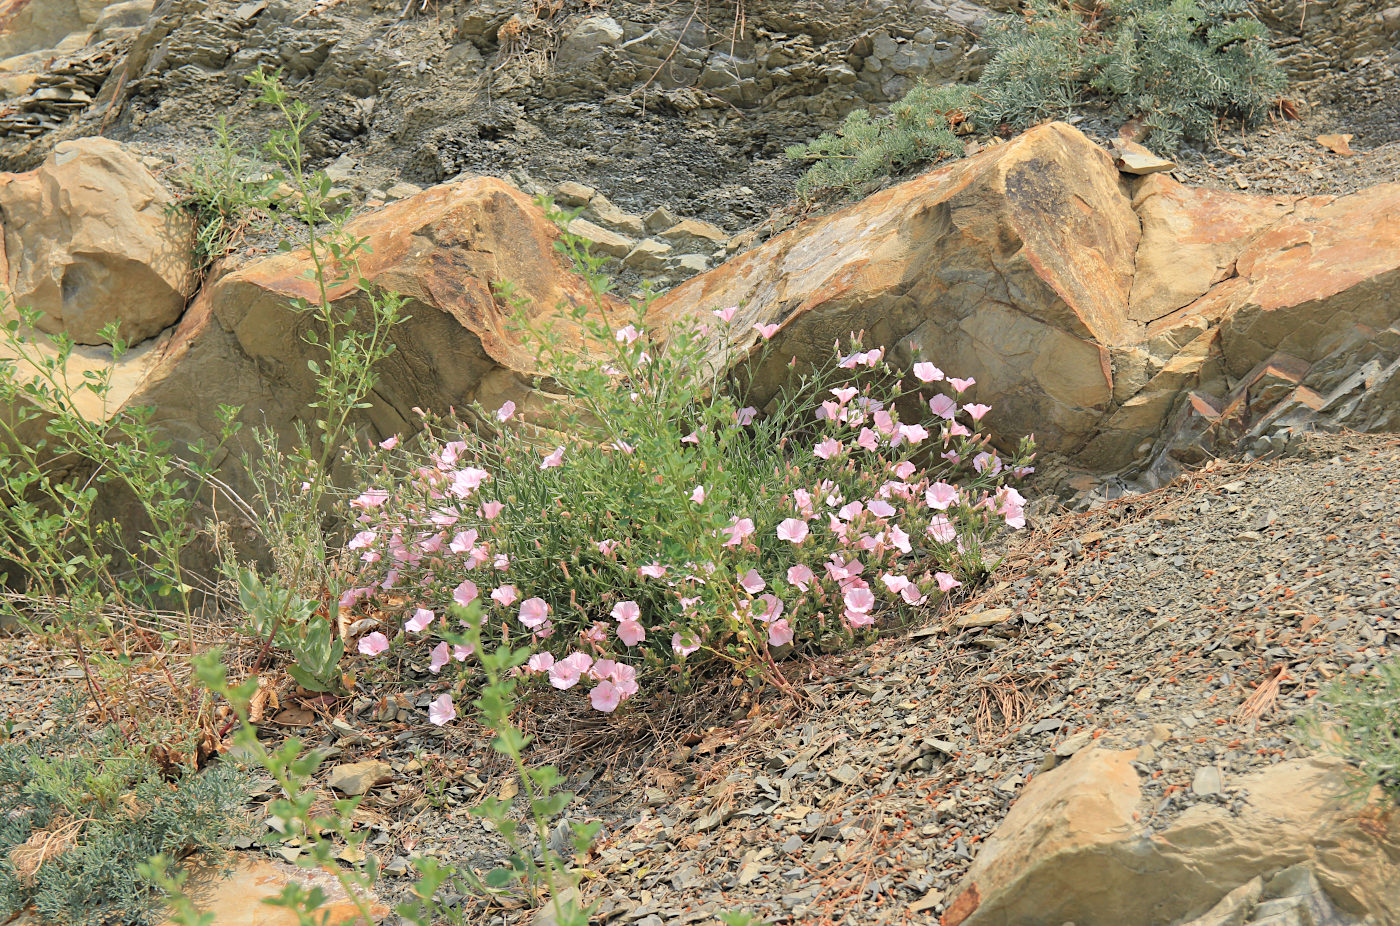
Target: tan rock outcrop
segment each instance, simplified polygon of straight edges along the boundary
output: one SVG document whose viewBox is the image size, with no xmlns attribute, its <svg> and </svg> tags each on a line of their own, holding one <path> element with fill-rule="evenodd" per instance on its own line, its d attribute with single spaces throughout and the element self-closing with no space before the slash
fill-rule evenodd
<svg viewBox="0 0 1400 926">
<path fill-rule="evenodd" d="M 134 156 L 118 143 L 100 137 L 60 143 L 40 167 L 27 173 L 0 175 L 0 214 L 10 269 L 4 284 L 15 304 L 35 308 L 44 314 L 38 325 L 46 332 L 67 334 L 80 344 L 103 344 L 102 328 L 116 322 L 120 337 L 131 344 L 149 338 L 179 320 L 195 282 L 193 270 L 193 227 L 188 217 L 173 208 L 174 198 Z"/>
<path fill-rule="evenodd" d="M 1238 780 L 1244 802 L 1238 810 L 1215 804 L 1196 804 L 1160 833 L 1148 833 L 1137 820 L 1147 817 L 1131 753 L 1090 747 L 1062 766 L 1035 778 L 981 850 L 942 919 L 942 926 L 1058 926 L 1071 921 L 1081 926 L 1120 926 L 1125 923 L 1165 926 L 1203 915 L 1245 885 L 1233 902 L 1240 906 L 1259 900 L 1267 880 L 1291 869 L 1305 868 L 1331 904 L 1353 916 L 1371 915 L 1380 923 L 1400 920 L 1400 815 L 1372 816 L 1347 797 L 1346 766 L 1335 759 L 1290 760 Z M 1261 882 L 1257 892 L 1247 886 L 1257 877 Z"/>
</svg>

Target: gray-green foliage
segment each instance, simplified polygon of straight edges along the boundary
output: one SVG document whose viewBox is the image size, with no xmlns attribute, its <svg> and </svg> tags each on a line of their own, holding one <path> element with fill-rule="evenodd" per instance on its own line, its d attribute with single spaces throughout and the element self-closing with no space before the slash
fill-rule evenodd
<svg viewBox="0 0 1400 926">
<path fill-rule="evenodd" d="M 275 173 L 259 165 L 253 156 L 239 145 L 225 120 L 221 117 L 216 126 L 215 144 L 207 151 L 196 156 L 192 164 L 176 173 L 172 178 L 180 191 L 178 202 L 195 220 L 195 259 L 203 268 L 227 254 L 234 246 L 251 215 L 271 201 L 280 179 Z"/>
<path fill-rule="evenodd" d="M 1263 27 L 1251 14 L 1251 0 L 1100 0 L 1083 4 L 1060 0 L 1030 0 L 1021 15 L 1000 18 L 985 36 L 992 55 L 976 86 L 915 87 L 882 118 L 863 110 L 852 111 L 838 130 L 787 150 L 788 157 L 815 162 L 797 184 L 802 198 L 833 192 L 857 194 L 905 168 L 961 154 L 962 144 L 951 130 L 950 119 L 966 119 L 980 131 L 1026 127 L 1041 120 L 1066 116 L 1085 103 L 1097 102 L 1121 119 L 1141 118 L 1154 148 L 1172 152 L 1185 140 L 1208 140 L 1222 118 L 1234 118 L 1249 127 L 1262 119 L 1287 83 Z"/>
<path fill-rule="evenodd" d="M 14 913 L 30 905 L 43 922 L 71 926 L 117 923 L 136 924 L 160 921 L 159 892 L 138 874 L 138 866 L 157 852 L 178 858 L 197 848 L 215 849 L 240 830 L 248 774 L 233 763 L 218 762 L 199 773 L 187 768 L 162 769 L 143 748 L 131 745 L 122 733 L 111 727 L 95 730 L 76 722 L 65 722 L 40 739 L 0 741 L 0 911 Z M 36 871 L 17 871 L 12 850 L 36 834 L 66 832 L 73 837 L 73 845 L 47 858 Z"/>
<path fill-rule="evenodd" d="M 805 198 L 817 193 L 830 190 L 858 193 L 887 177 L 915 164 L 933 161 L 945 156 L 959 156 L 963 149 L 962 142 L 953 132 L 950 121 L 967 108 L 970 96 L 967 87 L 918 85 L 892 107 L 886 116 L 876 117 L 864 109 L 852 111 L 835 133 L 825 133 L 810 143 L 791 146 L 786 151 L 788 158 L 815 162 L 798 182 L 798 192 Z"/>
<path fill-rule="evenodd" d="M 1079 104 L 1097 99 L 1121 119 L 1141 117 L 1155 148 L 1171 151 L 1185 140 L 1208 140 L 1222 117 L 1236 118 L 1248 126 L 1259 122 L 1286 83 L 1263 26 L 1252 17 L 1250 0 L 1107 0 L 1083 6 L 1050 0 L 1031 0 L 1022 16 L 1001 19 L 988 33 L 992 56 L 979 82 L 977 122 L 988 128 L 1005 123 L 1017 127 L 1066 114 Z"/>
<path fill-rule="evenodd" d="M 1394 657 L 1379 665 L 1374 674 L 1336 681 L 1320 698 L 1328 710 L 1325 714 L 1314 713 L 1304 720 L 1302 728 L 1304 737 L 1318 748 L 1348 760 L 1356 767 L 1358 792 L 1363 795 L 1378 785 L 1392 800 L 1400 804 L 1400 657 Z M 1335 729 L 1324 727 L 1324 719 L 1337 725 Z"/>
</svg>

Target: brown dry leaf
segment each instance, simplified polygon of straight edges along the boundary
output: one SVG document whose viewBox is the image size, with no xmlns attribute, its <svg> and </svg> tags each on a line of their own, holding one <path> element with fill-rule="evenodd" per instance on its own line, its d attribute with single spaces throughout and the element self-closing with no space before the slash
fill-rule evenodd
<svg viewBox="0 0 1400 926">
<path fill-rule="evenodd" d="M 9 861 L 22 886 L 32 886 L 39 871 L 46 862 L 62 854 L 74 846 L 83 821 L 53 820 L 48 829 L 34 831 L 26 841 L 10 850 Z"/>
<path fill-rule="evenodd" d="M 1316 141 L 1336 154 L 1349 157 L 1355 153 L 1350 147 L 1349 142 L 1354 136 L 1350 134 L 1326 134 L 1317 136 Z"/>
</svg>

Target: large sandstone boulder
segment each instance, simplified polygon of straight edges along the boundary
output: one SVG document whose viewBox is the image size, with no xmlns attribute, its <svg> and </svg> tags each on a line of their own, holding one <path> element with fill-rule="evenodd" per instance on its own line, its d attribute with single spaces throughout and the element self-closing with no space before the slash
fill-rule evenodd
<svg viewBox="0 0 1400 926">
<path fill-rule="evenodd" d="M 1345 764 L 1331 759 L 1292 760 L 1247 776 L 1238 783 L 1245 796 L 1240 808 L 1198 803 L 1161 832 L 1148 832 L 1139 820 L 1148 819 L 1131 753 L 1090 747 L 1062 766 L 1035 778 L 981 850 L 942 919 L 942 926 L 1118 926 L 1167 926 L 1200 917 L 1199 926 L 1246 922 L 1250 913 L 1274 901 L 1272 911 L 1288 909 L 1289 898 L 1381 924 L 1400 921 L 1400 815 L 1375 816 L 1346 796 L 1349 790 Z M 1307 918 L 1280 922 L 1318 922 Z"/>
<path fill-rule="evenodd" d="M 1034 431 L 1041 447 L 1097 471 L 1131 469 L 1150 481 L 1275 429 L 1317 422 L 1376 428 L 1395 420 L 1389 398 L 1400 390 L 1400 352 L 1376 356 L 1376 336 L 1400 320 L 1400 185 L 1383 185 L 1345 197 L 1287 200 L 1184 187 L 1163 173 L 1140 178 L 1120 175 L 1107 153 L 1069 125 L 1048 124 L 821 218 L 814 219 L 676 288 L 653 307 L 654 323 L 665 326 L 720 306 L 743 305 L 735 321 L 742 350 L 755 345 L 754 322 L 780 324 L 772 368 L 759 378 L 760 387 L 775 388 L 787 358 L 814 359 L 851 332 L 863 330 L 902 363 L 916 350 L 948 371 L 977 378 L 975 398 L 994 407 L 986 422 L 1005 444 Z"/>
<path fill-rule="evenodd" d="M 3 283 L 14 304 L 31 307 L 44 313 L 39 326 L 48 333 L 65 333 L 80 344 L 103 344 L 102 328 L 116 321 L 120 337 L 130 344 L 149 338 L 178 321 L 195 284 L 193 263 L 194 229 L 188 217 L 174 208 L 174 198 L 136 158 L 117 143 L 100 137 L 60 143 L 40 167 L 27 173 L 0 175 L 0 216 L 10 269 Z"/>
</svg>

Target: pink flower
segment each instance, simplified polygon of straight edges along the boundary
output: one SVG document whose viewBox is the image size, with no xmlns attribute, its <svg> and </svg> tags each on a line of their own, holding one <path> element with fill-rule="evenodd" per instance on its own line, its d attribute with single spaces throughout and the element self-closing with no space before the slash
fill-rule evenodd
<svg viewBox="0 0 1400 926">
<path fill-rule="evenodd" d="M 665 576 L 666 572 L 666 567 L 658 563 L 653 563 L 640 567 L 638 571 L 642 576 L 652 578 L 661 578 Z"/>
<path fill-rule="evenodd" d="M 957 393 L 962 393 L 976 382 L 974 378 L 959 379 L 951 377 L 947 380 Z"/>
<path fill-rule="evenodd" d="M 429 708 L 429 719 L 432 724 L 439 726 L 445 725 L 457 716 L 451 694 L 444 693 L 432 702 Z"/>
<path fill-rule="evenodd" d="M 911 584 L 910 580 L 906 576 L 886 573 L 881 576 L 881 580 L 892 594 L 898 594 Z"/>
<path fill-rule="evenodd" d="M 940 592 L 946 593 L 953 589 L 962 585 L 960 581 L 956 580 L 952 575 L 944 572 L 936 572 L 935 577 Z"/>
<path fill-rule="evenodd" d="M 990 468 L 990 474 L 994 476 L 1000 473 L 1003 468 L 1003 465 L 997 454 L 984 451 L 975 455 L 973 461 L 973 467 L 977 472 L 982 473 L 987 472 Z"/>
<path fill-rule="evenodd" d="M 455 535 L 449 545 L 449 549 L 453 552 L 458 553 L 468 553 L 475 547 L 478 537 L 478 532 L 474 529 L 470 529 L 465 532 L 460 532 Z"/>
<path fill-rule="evenodd" d="M 503 607 L 509 607 L 518 597 L 518 589 L 513 585 L 502 585 L 491 592 L 491 598 Z"/>
<path fill-rule="evenodd" d="M 1020 530 L 1025 527 L 1025 515 L 1024 510 L 1025 500 L 1015 488 L 1008 486 L 999 487 L 996 495 L 997 509 L 1009 527 Z"/>
<path fill-rule="evenodd" d="M 609 679 L 616 685 L 624 701 L 638 692 L 639 686 L 636 680 L 636 671 L 634 667 L 616 662 L 609 674 Z"/>
<path fill-rule="evenodd" d="M 389 647 L 389 641 L 383 633 L 375 631 L 362 638 L 359 642 L 358 651 L 364 656 L 376 656 L 386 651 Z"/>
<path fill-rule="evenodd" d="M 693 503 L 698 504 L 703 503 L 706 495 L 706 492 L 703 486 L 697 485 L 692 491 L 690 495 L 690 499 Z"/>
<path fill-rule="evenodd" d="M 507 400 L 496 412 L 496 419 L 502 423 L 507 422 L 515 414 L 517 406 L 515 402 Z"/>
<path fill-rule="evenodd" d="M 562 466 L 562 460 L 564 453 L 564 447 L 560 446 L 544 458 L 540 465 L 540 469 L 543 470 Z"/>
<path fill-rule="evenodd" d="M 922 603 L 926 598 L 917 585 L 912 583 L 903 588 L 900 593 L 901 597 L 907 604 L 914 605 Z"/>
<path fill-rule="evenodd" d="M 820 409 L 816 414 L 817 420 L 844 420 L 845 413 L 841 406 L 836 402 L 831 400 L 824 400 L 820 405 Z"/>
<path fill-rule="evenodd" d="M 470 580 L 465 580 L 455 588 L 453 594 L 454 601 L 459 605 L 466 607 L 478 597 L 478 589 L 475 583 Z"/>
<path fill-rule="evenodd" d="M 422 632 L 435 620 L 435 613 L 429 609 L 419 608 L 415 610 L 414 615 L 405 625 L 406 629 L 416 633 Z"/>
<path fill-rule="evenodd" d="M 686 656 L 699 650 L 700 646 L 697 638 L 692 634 L 683 635 L 678 632 L 673 634 L 671 644 L 674 652 L 682 656 Z"/>
<path fill-rule="evenodd" d="M 831 388 L 830 393 L 836 397 L 841 405 L 845 405 L 858 394 L 858 388 L 847 386 L 849 387 Z"/>
<path fill-rule="evenodd" d="M 542 599 L 535 596 L 522 602 L 519 612 L 519 621 L 528 628 L 534 629 L 539 627 L 548 619 L 549 605 Z"/>
<path fill-rule="evenodd" d="M 788 582 L 804 591 L 808 590 L 810 583 L 814 581 L 815 575 L 808 566 L 801 564 L 790 566 L 787 572 L 787 578 Z"/>
<path fill-rule="evenodd" d="M 546 651 L 534 654 L 529 659 L 526 664 L 526 671 L 533 674 L 548 671 L 555 664 L 555 660 L 552 654 Z"/>
<path fill-rule="evenodd" d="M 898 427 L 898 432 L 901 437 L 914 445 L 929 437 L 929 431 L 921 425 L 917 424 L 909 425 L 900 424 Z"/>
<path fill-rule="evenodd" d="M 794 640 L 794 632 L 786 618 L 782 618 L 770 623 L 768 627 L 768 645 L 775 647 L 785 646 Z"/>
<path fill-rule="evenodd" d="M 842 446 L 840 442 L 832 438 L 826 438 L 813 449 L 816 456 L 822 459 L 829 459 L 833 456 L 841 452 Z"/>
<path fill-rule="evenodd" d="M 506 571 L 509 567 L 510 560 L 508 554 L 496 554 L 493 560 L 493 568 L 499 571 Z"/>
<path fill-rule="evenodd" d="M 752 595 L 758 594 L 765 588 L 766 584 L 764 579 L 759 575 L 755 569 L 750 569 L 740 580 L 741 587 L 747 592 Z"/>
<path fill-rule="evenodd" d="M 610 713 L 618 707 L 622 700 L 621 692 L 611 681 L 605 680 L 594 686 L 589 695 L 592 707 L 600 712 Z"/>
<path fill-rule="evenodd" d="M 876 432 L 867 427 L 863 426 L 855 443 L 863 449 L 873 452 L 879 449 L 879 439 Z"/>
<path fill-rule="evenodd" d="M 722 545 L 727 547 L 740 545 L 745 539 L 753 535 L 756 530 L 752 519 L 734 517 L 730 526 L 722 531 L 730 536 Z"/>
<path fill-rule="evenodd" d="M 633 601 L 620 601 L 611 609 L 611 616 L 616 620 L 620 622 L 625 621 L 638 621 L 640 618 L 640 609 L 638 604 Z"/>
<path fill-rule="evenodd" d="M 882 499 L 877 499 L 870 502 L 867 507 L 870 513 L 879 518 L 888 518 L 894 516 L 897 512 L 895 508 L 887 502 Z"/>
<path fill-rule="evenodd" d="M 959 422 L 952 422 L 947 429 L 947 436 L 954 437 L 966 437 L 971 436 L 971 431 Z"/>
<path fill-rule="evenodd" d="M 377 532 L 370 530 L 357 532 L 347 545 L 348 549 L 363 549 L 372 545 L 377 537 Z"/>
<path fill-rule="evenodd" d="M 398 435 L 393 435 L 378 444 L 381 449 L 391 450 L 398 446 L 400 439 Z"/>
<path fill-rule="evenodd" d="M 870 626 L 874 623 L 874 616 L 867 613 L 850 610 L 849 609 L 844 612 L 844 617 L 851 627 L 858 629 Z"/>
<path fill-rule="evenodd" d="M 350 502 L 351 507 L 366 510 L 380 507 L 388 500 L 389 494 L 385 489 L 369 489 Z"/>
<path fill-rule="evenodd" d="M 736 411 L 736 424 L 739 426 L 746 426 L 752 423 L 757 413 L 756 407 L 749 406 Z"/>
<path fill-rule="evenodd" d="M 844 601 L 848 610 L 859 613 L 868 613 L 875 604 L 875 597 L 869 588 L 857 587 L 851 587 L 846 590 L 843 596 Z"/>
<path fill-rule="evenodd" d="M 752 328 L 765 340 L 769 340 L 775 335 L 779 328 L 778 324 L 766 324 L 755 323 Z"/>
<path fill-rule="evenodd" d="M 941 393 L 929 400 L 929 405 L 933 414 L 946 420 L 952 420 L 957 410 L 957 404 L 953 399 Z"/>
<path fill-rule="evenodd" d="M 877 431 L 882 434 L 888 436 L 892 435 L 896 431 L 896 426 L 893 418 L 887 410 L 881 409 L 875 412 L 874 421 Z"/>
<path fill-rule="evenodd" d="M 941 381 L 944 379 L 944 373 L 932 363 L 926 362 L 920 362 L 913 365 L 913 373 L 919 380 L 926 383 Z"/>
<path fill-rule="evenodd" d="M 592 664 L 592 658 L 584 653 L 576 652 L 556 662 L 549 668 L 550 682 L 553 687 L 563 690 L 573 687 L 588 671 Z"/>
<path fill-rule="evenodd" d="M 599 541 L 596 545 L 599 553 L 606 556 L 610 556 L 617 548 L 619 544 L 618 540 L 608 540 Z"/>
<path fill-rule="evenodd" d="M 458 661 L 464 662 L 471 654 L 474 650 L 473 645 L 469 644 L 466 645 L 454 644 L 453 649 L 453 658 Z"/>
<path fill-rule="evenodd" d="M 935 483 L 926 491 L 926 502 L 928 507 L 938 510 L 945 510 L 958 501 L 959 493 L 958 488 L 940 481 Z"/>
<path fill-rule="evenodd" d="M 761 595 L 759 600 L 763 603 L 763 611 L 757 615 L 759 620 L 767 622 L 778 618 L 783 612 L 785 606 L 783 602 L 772 593 Z"/>
<path fill-rule="evenodd" d="M 889 530 L 890 542 L 892 546 L 904 553 L 912 553 L 912 548 L 909 534 L 897 525 L 891 525 Z"/>
<path fill-rule="evenodd" d="M 680 439 L 683 444 L 684 443 L 699 444 L 698 432 L 691 432 L 691 433 Z"/>
<path fill-rule="evenodd" d="M 937 516 L 930 521 L 927 531 L 936 542 L 943 543 L 950 543 L 956 539 L 956 530 L 947 517 Z"/>
<path fill-rule="evenodd" d="M 794 518 L 786 518 L 777 527 L 777 535 L 779 539 L 788 541 L 796 545 L 802 544 L 809 534 L 809 528 L 805 521 Z"/>
<path fill-rule="evenodd" d="M 963 410 L 969 414 L 974 421 L 980 421 L 985 414 L 991 410 L 990 406 L 982 404 L 967 404 L 963 406 Z"/>
<path fill-rule="evenodd" d="M 615 339 L 620 343 L 632 344 L 640 335 L 640 331 L 632 324 L 629 324 L 623 328 L 619 329 L 615 332 Z"/>
<path fill-rule="evenodd" d="M 645 630 L 637 620 L 623 620 L 618 623 L 617 630 L 618 637 L 626 646 L 634 646 L 645 640 L 646 636 Z"/>
<path fill-rule="evenodd" d="M 482 504 L 480 511 L 483 518 L 487 520 L 493 520 L 500 514 L 504 507 L 503 503 L 499 501 L 491 501 Z"/>
<path fill-rule="evenodd" d="M 853 501 L 841 507 L 838 512 L 838 515 L 842 520 L 851 521 L 859 517 L 864 512 L 864 507 L 862 503 L 858 501 Z"/>
<path fill-rule="evenodd" d="M 600 644 L 607 640 L 608 633 L 608 629 L 607 625 L 599 621 L 595 621 L 588 630 L 583 631 L 580 635 L 583 640 L 593 643 Z"/>
<path fill-rule="evenodd" d="M 442 667 L 446 665 L 450 660 L 449 644 L 445 641 L 441 641 L 431 652 L 430 671 L 434 674 L 439 673 Z"/>
<path fill-rule="evenodd" d="M 738 306 L 732 306 L 722 309 L 713 310 L 712 314 L 722 322 L 726 324 L 730 323 L 738 310 Z"/>
</svg>

